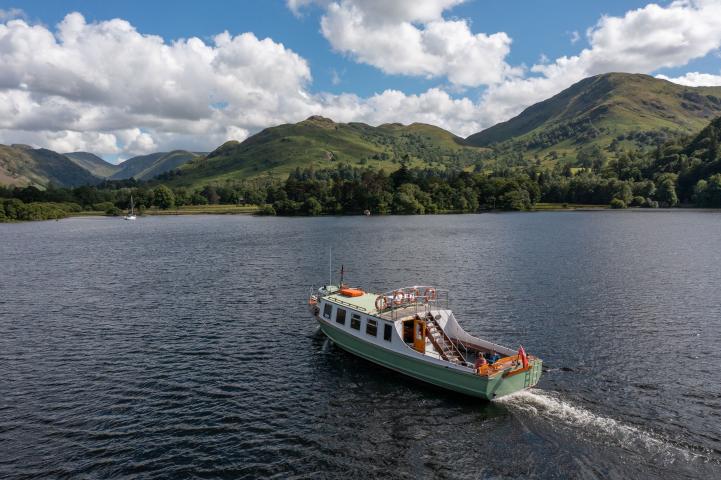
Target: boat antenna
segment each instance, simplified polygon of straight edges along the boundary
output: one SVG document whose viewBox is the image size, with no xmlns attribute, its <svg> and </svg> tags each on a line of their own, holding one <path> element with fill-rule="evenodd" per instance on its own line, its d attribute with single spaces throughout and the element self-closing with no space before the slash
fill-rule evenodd
<svg viewBox="0 0 721 480">
<path fill-rule="evenodd" d="M 332 285 L 332 247 L 329 247 L 329 281 L 328 286 Z"/>
<path fill-rule="evenodd" d="M 344 265 L 342 265 L 340 273 L 340 286 L 343 287 L 344 269 Z"/>
</svg>

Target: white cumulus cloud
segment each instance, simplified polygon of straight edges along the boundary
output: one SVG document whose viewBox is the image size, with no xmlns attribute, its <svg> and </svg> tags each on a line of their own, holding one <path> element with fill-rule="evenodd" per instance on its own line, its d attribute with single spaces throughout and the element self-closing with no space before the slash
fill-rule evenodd
<svg viewBox="0 0 721 480">
<path fill-rule="evenodd" d="M 504 32 L 489 34 L 472 32 L 468 21 L 464 19 L 445 20 L 442 13 L 465 0 L 348 0 L 330 1 L 288 0 L 289 7 L 297 12 L 300 7 L 315 2 L 325 10 L 321 20 L 321 31 L 335 50 L 349 55 L 356 60 L 376 67 L 389 74 L 417 75 L 430 78 L 445 77 L 453 84 L 474 87 L 501 82 L 507 77 L 520 74 L 521 70 L 510 66 L 505 60 L 511 49 L 511 38 Z"/>
<path fill-rule="evenodd" d="M 168 43 L 158 36 L 142 34 L 126 21 L 118 19 L 89 24 L 80 13 L 70 13 L 53 31 L 42 25 L 33 25 L 19 18 L 0 25 L 0 129 L 30 132 L 45 136 L 47 145 L 76 149 L 85 146 L 94 146 L 100 153 L 113 154 L 120 148 L 129 153 L 147 153 L 148 149 L 171 147 L 161 141 L 170 134 L 205 137 L 204 148 L 227 140 L 226 135 L 263 127 L 306 114 L 312 106 L 305 91 L 312 78 L 307 61 L 284 46 L 269 39 L 260 39 L 250 32 L 231 37 L 227 32 L 218 35 L 208 44 L 197 38 L 183 39 Z M 100 143 L 83 141 L 71 132 L 102 132 L 110 136 Z M 145 130 L 134 136 L 128 133 L 139 127 Z M 241 130 L 228 129 L 228 125 L 242 125 Z M 0 140 L 7 141 L 4 133 Z"/>
<path fill-rule="evenodd" d="M 701 86 L 721 86 L 721 74 L 712 74 L 696 72 L 689 72 L 681 76 L 675 77 L 669 77 L 665 75 L 657 75 L 657 78 L 665 79 L 678 84 L 694 87 Z"/>
</svg>

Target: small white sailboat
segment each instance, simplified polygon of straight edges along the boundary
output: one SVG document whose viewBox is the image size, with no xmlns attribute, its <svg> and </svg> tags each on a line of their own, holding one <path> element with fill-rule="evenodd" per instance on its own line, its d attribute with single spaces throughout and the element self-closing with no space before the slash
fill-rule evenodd
<svg viewBox="0 0 721 480">
<path fill-rule="evenodd" d="M 130 197 L 130 209 L 129 213 L 124 216 L 124 220 L 136 220 L 136 216 L 134 212 L 134 204 L 132 194 Z"/>
</svg>

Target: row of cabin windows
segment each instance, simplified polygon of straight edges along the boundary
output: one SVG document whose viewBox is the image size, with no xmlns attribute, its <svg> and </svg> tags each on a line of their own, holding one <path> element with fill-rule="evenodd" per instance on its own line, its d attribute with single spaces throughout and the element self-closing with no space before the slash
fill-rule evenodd
<svg viewBox="0 0 721 480">
<path fill-rule="evenodd" d="M 376 337 L 378 332 L 378 327 L 377 320 L 371 319 L 367 319 L 366 326 L 366 334 L 371 336 Z M 361 317 L 357 314 L 351 314 L 350 328 L 360 331 L 361 327 Z M 346 310 L 338 308 L 336 312 L 336 316 L 335 320 L 338 324 L 345 325 L 346 319 Z M 392 338 L 392 326 L 389 324 L 384 324 L 383 339 L 390 342 Z M 326 302 L 324 309 L 323 317 L 330 319 L 331 315 L 332 305 Z"/>
</svg>

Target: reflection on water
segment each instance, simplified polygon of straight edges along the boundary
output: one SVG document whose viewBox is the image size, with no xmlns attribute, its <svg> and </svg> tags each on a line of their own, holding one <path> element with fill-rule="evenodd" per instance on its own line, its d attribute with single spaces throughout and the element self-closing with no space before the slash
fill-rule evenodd
<svg viewBox="0 0 721 480">
<path fill-rule="evenodd" d="M 239 478 L 317 476 L 493 478 L 716 478 L 721 472 L 720 298 L 721 214 L 688 212 L 562 212 L 422 217 L 356 217 L 297 219 L 237 217 L 142 218 L 132 224 L 112 219 L 79 219 L 0 226 L 0 366 L 0 477 L 142 477 L 198 476 Z M 489 404 L 426 386 L 351 356 L 326 341 L 306 314 L 305 301 L 311 285 L 327 281 L 327 248 L 333 247 L 335 265 L 344 264 L 351 283 L 382 292 L 400 284 L 434 284 L 450 290 L 455 315 L 468 331 L 512 347 L 522 344 L 548 366 L 537 388 Z"/>
</svg>

